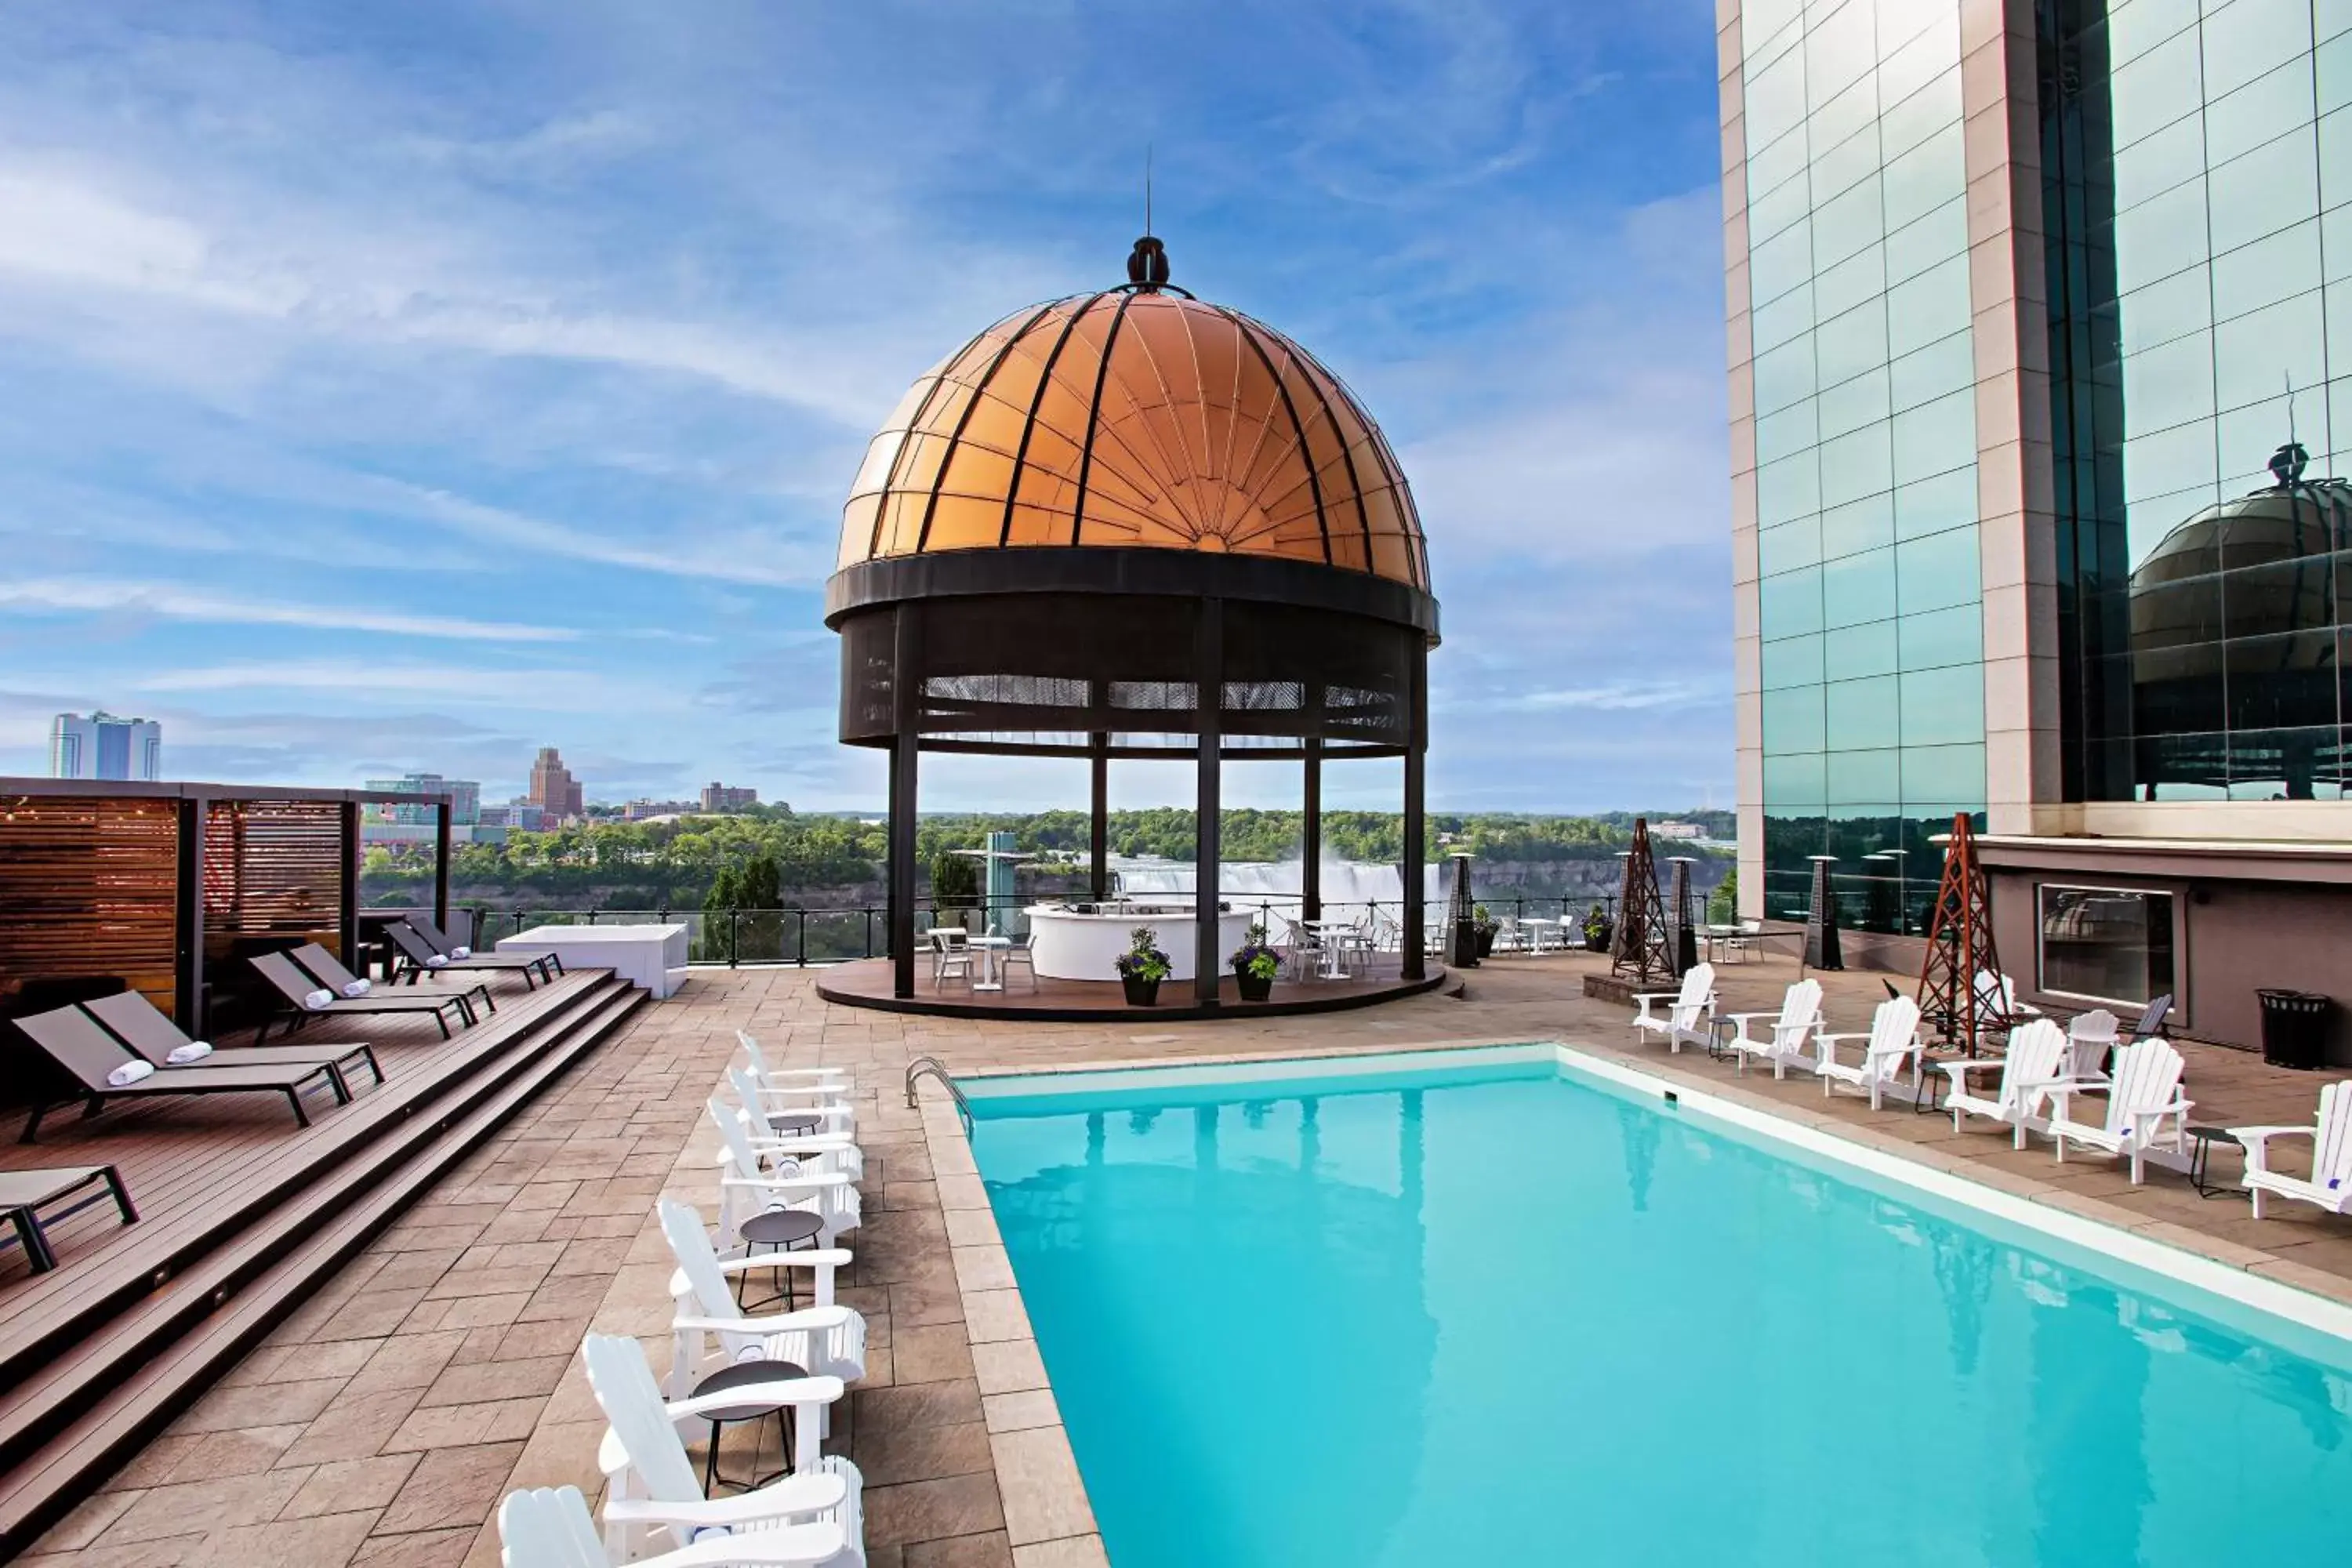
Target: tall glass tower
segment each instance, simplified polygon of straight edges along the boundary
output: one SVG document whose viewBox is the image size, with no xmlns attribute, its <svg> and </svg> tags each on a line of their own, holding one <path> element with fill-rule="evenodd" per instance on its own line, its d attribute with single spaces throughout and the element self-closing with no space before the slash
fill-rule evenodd
<svg viewBox="0 0 2352 1568">
<path fill-rule="evenodd" d="M 1801 914 L 1815 857 L 1829 857 L 1844 916 L 1891 966 L 1913 964 L 1940 854 L 1931 839 L 1963 811 L 1986 833 L 2004 965 L 2031 995 L 2123 1008 L 2170 993 L 2175 1027 L 2224 1040 L 2254 1037 L 2256 986 L 2323 985 L 2352 938 L 2351 485 L 2352 321 L 2352 0 L 1726 0 L 1718 10 L 1738 609 L 1742 889 L 1750 917 Z"/>
</svg>

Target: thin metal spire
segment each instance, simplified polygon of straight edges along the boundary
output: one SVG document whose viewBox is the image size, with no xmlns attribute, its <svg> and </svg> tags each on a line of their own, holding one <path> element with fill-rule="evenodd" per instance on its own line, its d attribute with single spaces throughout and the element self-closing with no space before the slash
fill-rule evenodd
<svg viewBox="0 0 2352 1568">
<path fill-rule="evenodd" d="M 1148 235 L 1153 234 L 1152 220 L 1152 180 L 1153 145 L 1148 142 L 1147 147 L 1146 197 L 1146 222 L 1143 232 Z"/>
</svg>

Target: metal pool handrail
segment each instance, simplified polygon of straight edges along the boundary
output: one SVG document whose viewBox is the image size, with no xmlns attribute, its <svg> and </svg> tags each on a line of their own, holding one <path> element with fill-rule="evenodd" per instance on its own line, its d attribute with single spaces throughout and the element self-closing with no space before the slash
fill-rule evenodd
<svg viewBox="0 0 2352 1568">
<path fill-rule="evenodd" d="M 973 1121 L 967 1099 L 942 1064 L 935 1057 L 924 1056 L 912 1062 L 908 1068 L 905 1080 L 906 1102 L 910 1110 L 919 1106 L 916 1089 L 918 1079 L 927 1073 L 946 1087 L 953 1100 L 967 1137 L 972 1135 Z"/>
</svg>

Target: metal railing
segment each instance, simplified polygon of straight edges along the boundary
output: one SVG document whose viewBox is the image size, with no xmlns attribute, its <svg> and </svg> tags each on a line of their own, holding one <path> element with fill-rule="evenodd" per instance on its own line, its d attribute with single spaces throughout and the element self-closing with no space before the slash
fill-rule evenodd
<svg viewBox="0 0 2352 1568">
<path fill-rule="evenodd" d="M 906 1104 L 910 1110 L 919 1107 L 916 1087 L 919 1079 L 926 1075 L 932 1077 L 948 1089 L 952 1099 L 967 1138 L 973 1133 L 973 1119 L 967 1098 L 944 1066 L 934 1057 L 927 1055 L 917 1058 L 908 1067 L 905 1079 Z"/>
<path fill-rule="evenodd" d="M 804 966 L 889 956 L 887 910 L 884 905 L 705 911 L 660 908 L 566 910 L 522 907 L 499 910 L 484 905 L 452 912 L 455 923 L 472 921 L 471 946 L 488 952 L 503 936 L 550 924 L 684 923 L 689 927 L 689 963 L 738 967 L 761 965 Z M 1496 894 L 1475 898 L 1500 932 L 1528 931 L 1531 919 L 1559 922 L 1558 938 L 1547 931 L 1546 947 L 1581 945 L 1587 914 L 1597 906 L 1612 931 L 1619 902 L 1614 896 Z M 1353 920 L 1388 942 L 1391 952 L 1402 932 L 1402 900 L 1323 901 L 1321 920 Z M 1234 912 L 1255 912 L 1278 946 L 1300 906 L 1296 896 L 1227 894 L 1223 900 Z M 936 924 L 962 923 L 984 931 L 990 923 L 976 906 L 940 908 L 925 900 L 916 906 L 918 932 Z M 1425 904 L 1425 931 L 1443 931 L 1448 902 L 1440 897 Z M 1137 914 L 1136 924 L 1155 925 L 1190 917 Z M 999 918 L 1017 930 L 1026 921 L 1010 910 Z M 1524 952 L 1534 943 L 1505 941 L 1501 952 Z M 1136 902 L 1153 903 L 1151 894 L 1137 894 Z M 1706 920 L 1703 902 L 1694 915 Z"/>
</svg>

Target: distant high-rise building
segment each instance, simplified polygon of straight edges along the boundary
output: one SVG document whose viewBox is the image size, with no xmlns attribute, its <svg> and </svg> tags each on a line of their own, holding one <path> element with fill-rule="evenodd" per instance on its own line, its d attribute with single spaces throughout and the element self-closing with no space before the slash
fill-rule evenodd
<svg viewBox="0 0 2352 1568">
<path fill-rule="evenodd" d="M 91 779 L 153 782 L 160 778 L 161 724 L 146 719 L 125 719 L 95 710 L 87 716 L 63 712 L 54 717 L 51 738 L 51 776 L 62 779 Z"/>
<path fill-rule="evenodd" d="M 716 782 L 705 784 L 700 793 L 700 803 L 702 811 L 713 813 L 737 812 L 758 805 L 757 788 L 746 786 L 730 786 Z"/>
<path fill-rule="evenodd" d="M 583 790 L 563 763 L 556 747 L 541 748 L 531 770 L 527 803 L 541 807 L 547 816 L 561 818 L 575 818 L 584 814 Z"/>
<path fill-rule="evenodd" d="M 451 802 L 451 823 L 457 826 L 472 826 L 480 821 L 479 785 L 476 781 L 450 779 L 436 773 L 416 773 L 388 779 L 370 779 L 364 784 L 367 790 L 389 793 L 448 795 Z M 432 825 L 436 819 L 436 809 L 429 805 L 389 803 L 369 805 L 363 809 L 367 819 L 386 823 Z"/>
</svg>

